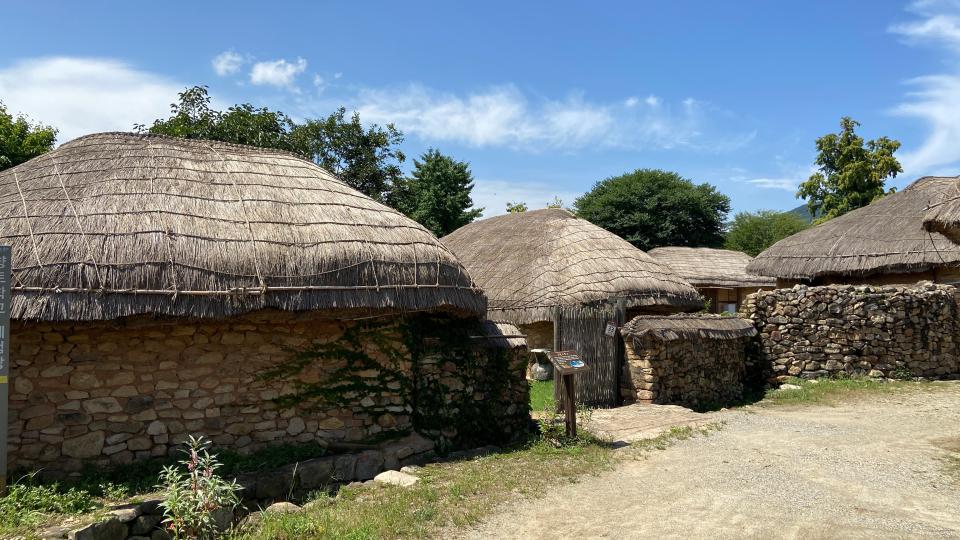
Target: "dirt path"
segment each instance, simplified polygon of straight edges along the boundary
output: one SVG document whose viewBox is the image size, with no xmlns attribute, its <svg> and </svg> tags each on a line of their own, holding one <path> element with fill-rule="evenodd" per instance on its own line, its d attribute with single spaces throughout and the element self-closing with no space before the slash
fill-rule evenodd
<svg viewBox="0 0 960 540">
<path fill-rule="evenodd" d="M 524 501 L 501 511 L 463 536 L 471 538 L 960 538 L 960 479 L 945 473 L 947 449 L 960 451 L 960 382 L 929 384 L 924 389 L 874 395 L 838 406 L 758 407 L 719 414 L 725 424 L 721 432 L 680 442 L 666 450 L 649 453 L 645 459 L 626 459 L 608 473 L 556 488 L 543 499 Z"/>
</svg>

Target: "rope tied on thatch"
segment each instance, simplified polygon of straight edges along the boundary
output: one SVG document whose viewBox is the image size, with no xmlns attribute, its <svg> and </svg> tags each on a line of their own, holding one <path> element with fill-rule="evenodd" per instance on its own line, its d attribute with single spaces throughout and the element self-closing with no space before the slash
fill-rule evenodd
<svg viewBox="0 0 960 540">
<path fill-rule="evenodd" d="M 865 276 L 883 274 L 922 272 L 960 264 L 960 247 L 938 231 L 925 229 L 925 220 L 929 218 L 932 207 L 938 207 L 943 200 L 956 190 L 957 177 L 922 177 L 900 192 L 887 195 L 873 203 L 781 240 L 757 256 L 747 267 L 747 272 L 784 279 L 814 279 L 825 276 Z"/>
<path fill-rule="evenodd" d="M 102 320 L 147 313 L 178 316 L 219 317 L 267 308 L 290 310 L 364 310 L 399 313 L 438 309 L 461 314 L 484 314 L 487 301 L 453 254 L 426 229 L 397 212 L 352 189 L 311 162 L 284 152 L 213 142 L 124 133 L 107 133 L 82 137 L 19 166 L 0 172 L 0 240 L 13 246 L 14 293 L 13 318 L 53 320 Z"/>
<path fill-rule="evenodd" d="M 682 310 L 702 307 L 702 300 L 694 288 L 675 273 L 624 240 L 562 209 L 545 209 L 494 217 L 466 225 L 440 240 L 460 258 L 466 270 L 489 296 L 489 317 L 521 324 L 552 319 L 555 307 L 605 304 L 615 298 L 623 298 L 627 307 L 643 306 Z"/>
<path fill-rule="evenodd" d="M 682 277 L 696 287 L 712 288 L 774 287 L 777 279 L 748 273 L 746 269 L 752 258 L 745 253 L 729 250 L 709 248 L 675 247 L 662 247 L 649 250 L 649 255 L 675 271 Z"/>
<path fill-rule="evenodd" d="M 637 338 L 648 336 L 663 341 L 671 341 L 681 339 L 736 339 L 755 336 L 758 332 L 751 322 L 743 318 L 706 314 L 677 314 L 679 315 L 661 316 L 651 315 L 637 316 L 622 327 L 621 334 L 626 337 Z"/>
</svg>

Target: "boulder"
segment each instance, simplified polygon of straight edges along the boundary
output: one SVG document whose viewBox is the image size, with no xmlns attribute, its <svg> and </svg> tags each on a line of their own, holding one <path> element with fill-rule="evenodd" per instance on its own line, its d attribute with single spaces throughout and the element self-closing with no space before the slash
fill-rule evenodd
<svg viewBox="0 0 960 540">
<path fill-rule="evenodd" d="M 295 504 L 288 502 L 277 502 L 267 507 L 263 512 L 280 514 L 289 513 L 295 513 L 300 511 L 301 507 Z"/>
<path fill-rule="evenodd" d="M 400 471 L 388 470 L 379 474 L 374 477 L 374 482 L 404 487 L 410 487 L 416 484 L 419 480 L 417 477 Z"/>
</svg>

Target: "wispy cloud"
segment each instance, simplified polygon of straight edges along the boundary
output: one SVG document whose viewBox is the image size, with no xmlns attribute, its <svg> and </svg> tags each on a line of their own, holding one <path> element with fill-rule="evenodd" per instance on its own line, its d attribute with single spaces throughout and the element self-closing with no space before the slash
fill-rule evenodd
<svg viewBox="0 0 960 540">
<path fill-rule="evenodd" d="M 250 80 L 253 85 L 270 85 L 278 87 L 294 88 L 294 82 L 297 76 L 305 71 L 307 67 L 307 61 L 302 58 L 298 58 L 294 61 L 290 62 L 284 59 L 280 59 L 271 61 L 263 61 L 254 63 L 250 72 Z"/>
<path fill-rule="evenodd" d="M 211 63 L 216 74 L 220 76 L 225 76 L 233 74 L 239 71 L 246 61 L 244 57 L 238 53 L 232 50 L 227 50 L 214 57 Z"/>
<path fill-rule="evenodd" d="M 711 151 L 727 151 L 748 143 L 756 134 L 737 125 L 718 125 L 729 119 L 708 103 L 688 98 L 671 105 L 656 97 L 630 98 L 614 103 L 589 102 L 582 94 L 572 94 L 564 99 L 532 99 L 510 83 L 460 95 L 438 91 L 419 84 L 411 84 L 400 88 L 360 90 L 356 98 L 357 107 L 363 120 L 380 123 L 393 123 L 406 132 L 431 141 L 452 141 L 480 147 L 499 146 L 529 149 L 579 149 L 593 147 L 630 149 L 668 149 L 682 147 Z M 637 107 L 642 101 L 647 107 Z"/>
<path fill-rule="evenodd" d="M 554 201 L 554 197 L 559 197 L 562 201 L 564 206 L 571 206 L 580 193 L 564 190 L 559 190 L 554 186 L 541 182 L 521 182 L 501 180 L 487 180 L 481 179 L 476 181 L 472 194 L 472 198 L 475 207 L 484 209 L 483 216 L 489 217 L 506 213 L 506 202 L 518 203 L 525 202 L 531 210 L 543 208 Z"/>
<path fill-rule="evenodd" d="M 35 120 L 52 125 L 60 130 L 58 141 L 63 142 L 92 132 L 120 130 L 129 131 L 135 123 L 147 123 L 168 113 L 170 103 L 184 85 L 116 60 L 96 58 L 48 57 L 24 60 L 0 69 L 0 96 L 10 110 L 28 115 Z"/>
<path fill-rule="evenodd" d="M 787 178 L 756 178 L 744 180 L 746 183 L 754 185 L 760 188 L 771 189 L 776 189 L 788 191 L 792 193 L 796 192 L 799 184 L 798 180 Z"/>
<path fill-rule="evenodd" d="M 944 73 L 921 76 L 905 81 L 909 88 L 904 101 L 892 108 L 893 114 L 922 120 L 928 125 L 929 131 L 925 140 L 917 148 L 905 149 L 900 158 L 905 170 L 909 175 L 926 174 L 939 167 L 960 164 L 960 147 L 957 143 L 960 138 L 960 2 L 941 0 L 924 0 L 912 3 L 908 8 L 918 19 L 892 25 L 888 30 L 903 37 L 908 44 L 925 44 L 941 48 L 952 61 L 953 69 Z"/>
</svg>

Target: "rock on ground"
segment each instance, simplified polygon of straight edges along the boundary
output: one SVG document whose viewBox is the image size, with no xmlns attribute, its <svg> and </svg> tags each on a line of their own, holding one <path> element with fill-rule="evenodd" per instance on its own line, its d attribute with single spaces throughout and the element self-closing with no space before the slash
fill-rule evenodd
<svg viewBox="0 0 960 540">
<path fill-rule="evenodd" d="M 398 471 L 388 470 L 377 475 L 374 479 L 375 482 L 405 487 L 409 487 L 415 485 L 419 479 L 415 476 Z"/>
</svg>

